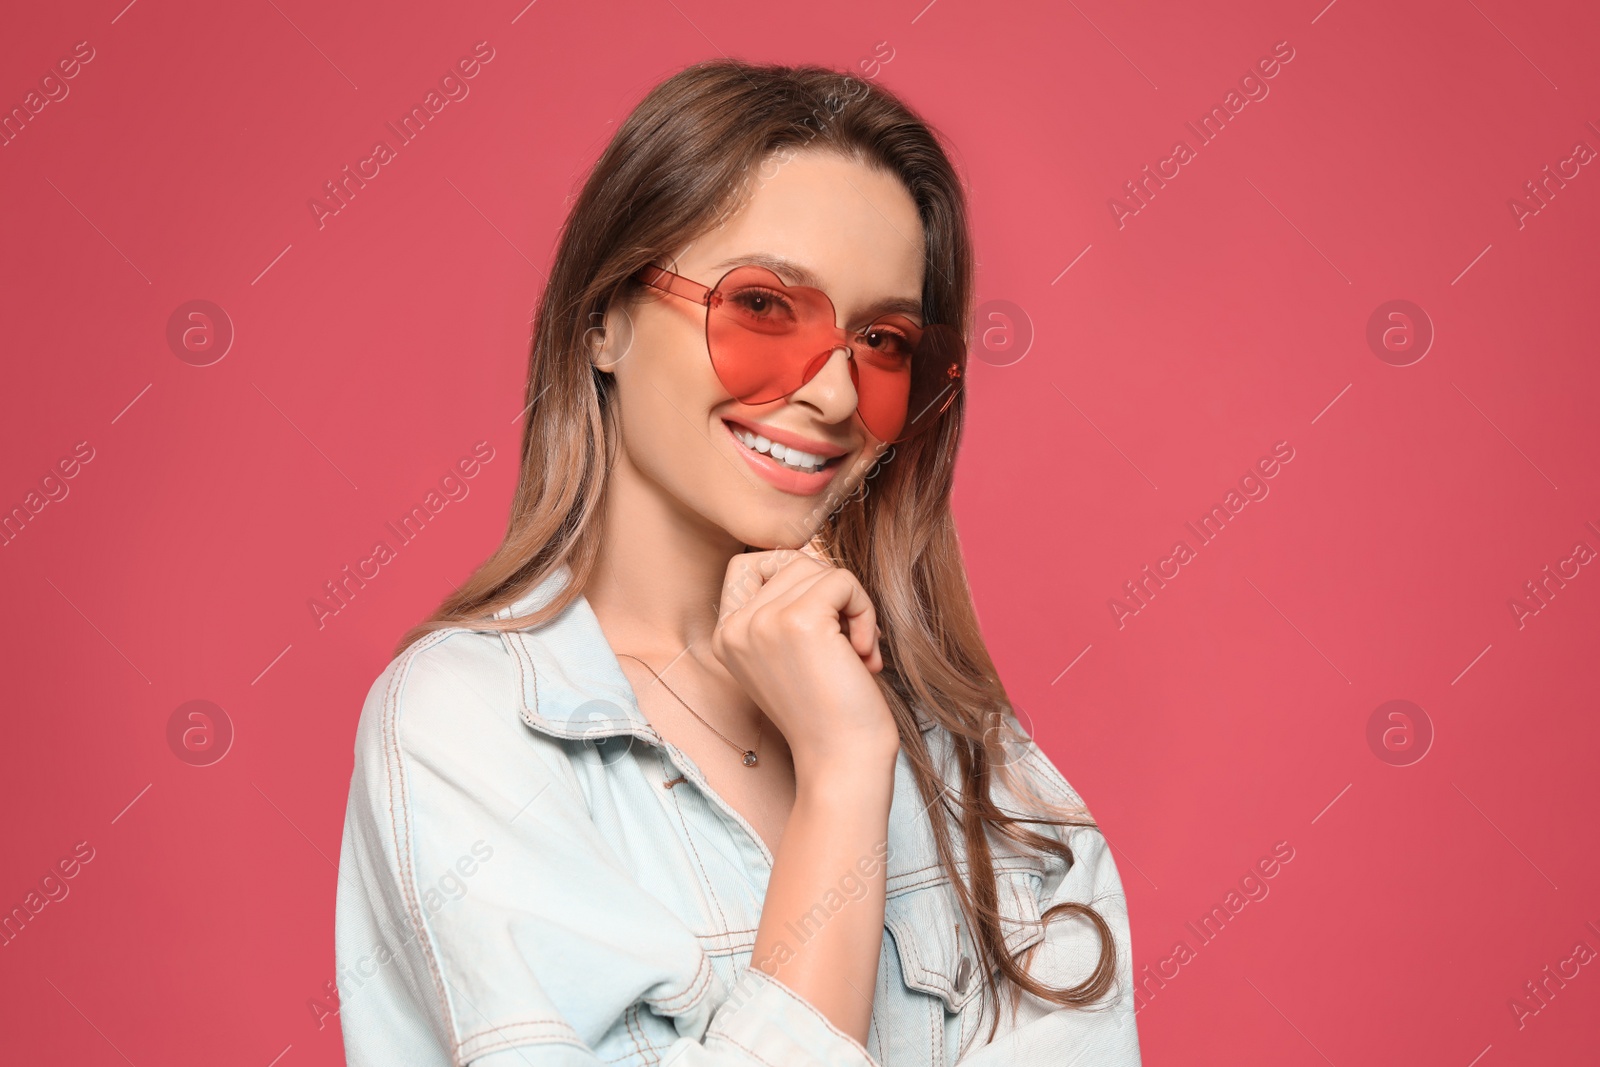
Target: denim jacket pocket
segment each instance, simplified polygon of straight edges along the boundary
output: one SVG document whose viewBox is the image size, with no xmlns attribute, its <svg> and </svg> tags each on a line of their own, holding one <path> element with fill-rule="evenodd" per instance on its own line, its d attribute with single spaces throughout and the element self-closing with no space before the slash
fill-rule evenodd
<svg viewBox="0 0 1600 1067">
<path fill-rule="evenodd" d="M 898 952 L 905 985 L 940 998 L 948 1012 L 959 1013 L 983 986 L 975 943 L 962 918 L 953 887 L 942 873 L 939 880 L 889 892 L 885 902 L 885 926 L 890 930 Z M 1035 867 L 1015 867 L 996 870 L 997 902 L 1006 951 L 1013 957 L 1044 938 L 1040 904 L 1042 874 Z"/>
</svg>

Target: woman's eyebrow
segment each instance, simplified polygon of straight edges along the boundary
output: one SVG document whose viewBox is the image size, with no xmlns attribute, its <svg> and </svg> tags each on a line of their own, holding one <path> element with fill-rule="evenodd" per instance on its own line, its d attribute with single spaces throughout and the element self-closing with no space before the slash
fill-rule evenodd
<svg viewBox="0 0 1600 1067">
<path fill-rule="evenodd" d="M 816 275 L 805 266 L 783 257 L 768 253 L 754 252 L 732 257 L 710 268 L 710 273 L 719 274 L 735 266 L 746 265 L 761 266 L 777 274 L 789 284 L 819 289 L 825 289 Z M 885 313 L 900 313 L 913 317 L 920 326 L 923 314 L 923 305 L 920 299 L 891 297 L 876 302 L 863 310 L 863 316 L 869 319 Z"/>
</svg>

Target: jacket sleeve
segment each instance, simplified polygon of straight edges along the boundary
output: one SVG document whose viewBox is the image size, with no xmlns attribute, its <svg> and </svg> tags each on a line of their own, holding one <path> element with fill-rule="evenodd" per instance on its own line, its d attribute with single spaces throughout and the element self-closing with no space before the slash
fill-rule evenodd
<svg viewBox="0 0 1600 1067">
<path fill-rule="evenodd" d="M 1041 912 L 1062 901 L 1091 904 L 1111 928 L 1116 956 L 1113 987 L 1099 1002 L 1087 1008 L 1064 1007 L 1022 992 L 1016 1018 L 1003 1006 L 996 1038 L 985 1045 L 972 1047 L 956 1061 L 964 1067 L 1141 1067 L 1141 1058 L 1136 1027 L 1129 915 L 1124 890 L 1110 847 L 1099 829 L 1091 827 L 1056 827 L 1053 831 L 1070 845 L 1075 860 L 1050 894 L 1039 902 Z M 1045 935 L 1029 957 L 1029 974 L 1051 986 L 1061 989 L 1084 981 L 1096 966 L 1100 945 L 1098 933 L 1088 920 L 1075 915 L 1057 915 L 1045 928 Z M 1080 807 L 1083 801 L 1031 741 L 1025 763 L 1051 799 Z M 975 1040 L 986 1039 L 990 1019 L 985 1015 Z"/>
<path fill-rule="evenodd" d="M 693 931 L 638 881 L 593 820 L 560 743 L 521 722 L 498 637 L 446 630 L 417 643 L 380 675 L 363 707 L 341 854 L 336 930 L 341 1024 L 351 1067 L 526 1067 L 529 1063 L 594 1067 L 639 1049 L 631 1022 L 645 1008 L 670 1020 L 677 1036 L 660 1061 L 685 1067 L 772 1067 L 793 1064 L 875 1067 L 863 1047 L 781 982 L 752 966 L 726 991 Z"/>
</svg>

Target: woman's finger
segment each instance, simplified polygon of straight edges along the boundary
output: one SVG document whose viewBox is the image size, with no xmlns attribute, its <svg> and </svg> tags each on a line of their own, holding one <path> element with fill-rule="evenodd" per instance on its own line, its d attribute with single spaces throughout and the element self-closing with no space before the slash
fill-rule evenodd
<svg viewBox="0 0 1600 1067">
<path fill-rule="evenodd" d="M 788 591 L 770 601 L 774 610 L 790 606 L 807 597 L 820 595 L 823 599 L 817 610 L 832 613 L 854 650 L 868 665 L 878 649 L 878 632 L 875 608 L 857 579 L 848 571 L 834 565 L 796 582 Z M 819 593 L 816 587 L 827 582 L 827 587 Z"/>
<path fill-rule="evenodd" d="M 719 621 L 759 600 L 765 602 L 790 587 L 796 580 L 824 567 L 815 557 L 789 548 L 736 555 L 731 559 L 725 576 L 719 608 Z"/>
</svg>

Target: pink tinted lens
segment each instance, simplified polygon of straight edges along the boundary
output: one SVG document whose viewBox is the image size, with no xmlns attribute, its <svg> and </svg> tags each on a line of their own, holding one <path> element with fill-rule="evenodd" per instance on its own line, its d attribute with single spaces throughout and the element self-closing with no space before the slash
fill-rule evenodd
<svg viewBox="0 0 1600 1067">
<path fill-rule="evenodd" d="M 767 403 L 791 394 L 819 371 L 837 347 L 848 343 L 830 299 L 819 289 L 789 286 L 765 267 L 743 266 L 728 272 L 712 293 L 707 312 L 707 345 L 716 374 L 731 394 L 747 404 Z M 903 440 L 931 424 L 950 403 L 964 370 L 964 347 L 953 329 L 936 325 L 920 328 L 902 316 L 888 316 L 848 340 L 852 353 L 851 370 L 858 397 L 858 414 L 875 437 L 888 442 Z"/>
</svg>

